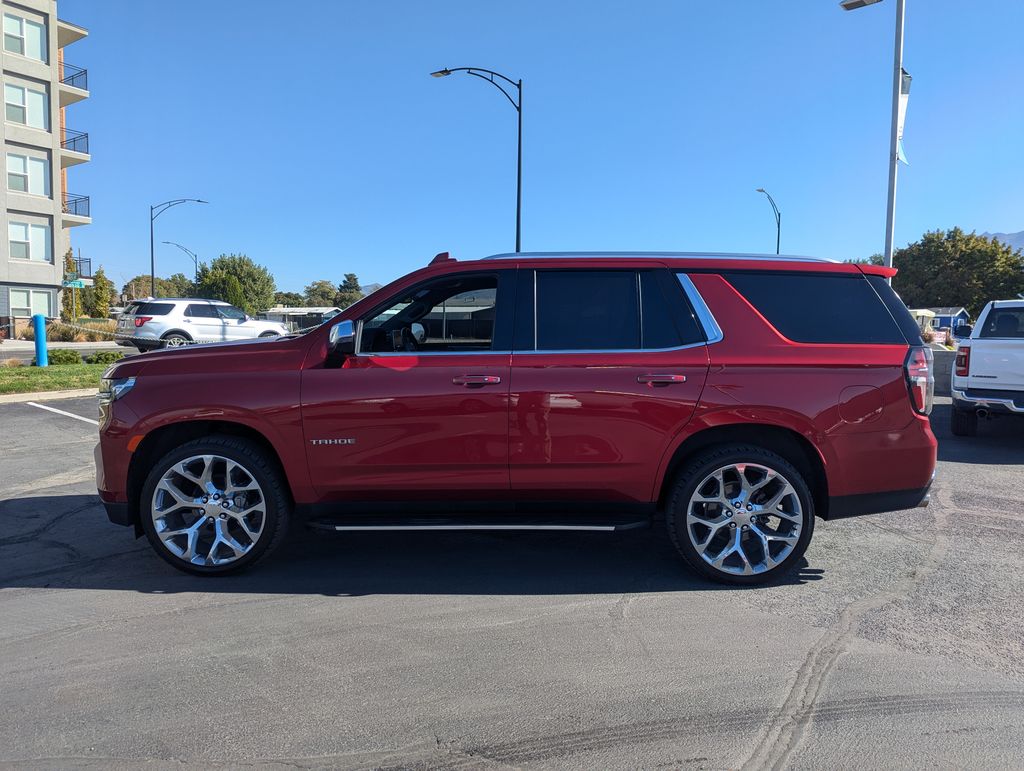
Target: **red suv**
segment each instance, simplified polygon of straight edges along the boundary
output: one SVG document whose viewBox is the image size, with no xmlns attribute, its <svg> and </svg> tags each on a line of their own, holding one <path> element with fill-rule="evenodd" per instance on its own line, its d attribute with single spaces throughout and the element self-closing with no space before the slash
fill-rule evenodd
<svg viewBox="0 0 1024 771">
<path fill-rule="evenodd" d="M 167 562 L 190 573 L 221 574 L 249 566 L 278 546 L 293 520 L 332 530 L 437 529 L 617 530 L 662 520 L 684 560 L 705 576 L 733 583 L 760 583 L 792 567 L 806 551 L 816 521 L 926 505 L 938 449 L 928 419 L 933 394 L 932 356 L 911 316 L 886 281 L 893 269 L 806 259 L 726 255 L 518 253 L 461 263 L 443 254 L 303 336 L 181 348 L 130 358 L 107 371 L 100 394 L 101 425 L 96 457 L 99 493 L 113 522 L 134 527 Z"/>
</svg>

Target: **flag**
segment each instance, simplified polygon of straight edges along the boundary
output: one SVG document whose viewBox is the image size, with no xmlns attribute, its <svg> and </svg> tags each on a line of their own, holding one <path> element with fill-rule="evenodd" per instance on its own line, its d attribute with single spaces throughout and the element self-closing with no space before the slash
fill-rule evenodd
<svg viewBox="0 0 1024 771">
<path fill-rule="evenodd" d="M 909 98 L 910 89 L 912 78 L 906 70 L 901 68 L 901 81 L 898 108 L 897 131 L 897 156 L 899 160 L 908 165 L 909 165 L 903 146 L 903 136 L 904 124 Z"/>
</svg>

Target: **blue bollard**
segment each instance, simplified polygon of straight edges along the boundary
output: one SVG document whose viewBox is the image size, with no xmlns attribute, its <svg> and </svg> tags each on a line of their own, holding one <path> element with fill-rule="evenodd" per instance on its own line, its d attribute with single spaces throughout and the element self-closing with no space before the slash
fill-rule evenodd
<svg viewBox="0 0 1024 771">
<path fill-rule="evenodd" d="M 46 342 L 46 320 L 44 315 L 40 314 L 36 314 L 32 318 L 35 342 L 36 365 L 40 367 L 48 367 L 48 356 Z"/>
</svg>

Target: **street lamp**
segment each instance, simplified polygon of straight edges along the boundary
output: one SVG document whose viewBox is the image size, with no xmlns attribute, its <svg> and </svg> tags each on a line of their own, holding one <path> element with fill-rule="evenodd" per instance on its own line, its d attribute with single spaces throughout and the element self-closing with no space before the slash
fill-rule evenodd
<svg viewBox="0 0 1024 771">
<path fill-rule="evenodd" d="M 187 248 L 177 242 L 163 241 L 162 244 L 174 245 L 189 255 L 193 260 L 195 268 L 195 274 L 194 283 L 198 288 L 198 259 L 196 254 Z"/>
<path fill-rule="evenodd" d="M 886 233 L 884 259 L 886 267 L 893 267 L 893 253 L 896 188 L 899 153 L 898 140 L 899 105 L 902 81 L 902 67 L 904 32 L 905 0 L 897 0 L 894 51 L 892 105 L 890 141 Z M 847 12 L 880 2 L 882 0 L 842 0 L 839 5 Z"/>
<path fill-rule="evenodd" d="M 777 227 L 777 243 L 776 254 L 780 254 L 781 224 L 781 214 L 772 196 L 763 188 L 758 188 L 755 192 L 763 193 L 768 199 L 772 207 L 776 221 Z"/>
<path fill-rule="evenodd" d="M 209 202 L 199 199 L 174 199 L 151 207 L 150 232 L 151 272 L 151 296 L 155 297 L 156 292 L 155 285 L 155 264 L 154 241 L 154 222 L 157 217 L 168 209 L 183 203 L 192 202 L 204 204 Z"/>
<path fill-rule="evenodd" d="M 518 119 L 517 160 L 517 193 L 515 250 L 518 254 L 521 250 L 521 208 L 522 178 L 522 101 L 523 87 L 522 80 L 514 81 L 500 73 L 480 68 L 461 67 L 457 68 L 446 68 L 430 73 L 432 77 L 438 78 L 445 77 L 455 72 L 462 72 L 479 77 L 489 82 L 501 91 L 517 111 Z M 517 89 L 518 102 L 512 98 L 508 91 L 494 78 L 499 78 Z"/>
</svg>

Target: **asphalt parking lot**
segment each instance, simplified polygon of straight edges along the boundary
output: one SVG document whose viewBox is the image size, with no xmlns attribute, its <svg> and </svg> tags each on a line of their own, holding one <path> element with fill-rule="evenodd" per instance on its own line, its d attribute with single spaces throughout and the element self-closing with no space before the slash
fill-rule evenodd
<svg viewBox="0 0 1024 771">
<path fill-rule="evenodd" d="M 955 439 L 947 432 L 949 399 L 940 399 L 933 418 L 940 441 L 939 474 L 931 507 L 818 525 L 804 567 L 781 584 L 761 588 L 728 590 L 688 574 L 659 529 L 618 534 L 475 534 L 431 533 L 332 535 L 298 532 L 274 558 L 252 573 L 210 581 L 178 574 L 126 530 L 107 523 L 93 484 L 94 399 L 48 403 L 83 420 L 23 404 L 0 405 L 5 448 L 0 465 L 0 763 L 24 767 L 239 765 L 366 768 L 503 768 L 1019 767 L 1024 764 L 1024 512 L 1024 434 L 1019 423 L 987 424 L 976 439 Z"/>
</svg>

